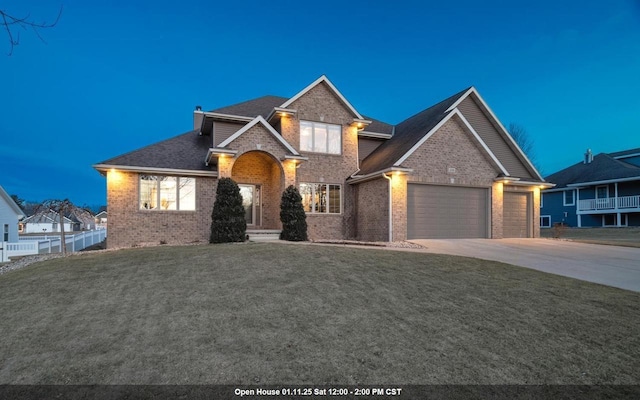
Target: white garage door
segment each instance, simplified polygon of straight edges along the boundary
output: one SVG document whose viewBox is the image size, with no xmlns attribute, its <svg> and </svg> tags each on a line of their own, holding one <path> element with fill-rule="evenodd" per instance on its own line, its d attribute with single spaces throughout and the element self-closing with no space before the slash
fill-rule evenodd
<svg viewBox="0 0 640 400">
<path fill-rule="evenodd" d="M 482 188 L 413 184 L 408 184 L 407 214 L 408 220 L 408 239 L 429 238 L 488 238 L 489 210 L 489 196 L 488 189 Z"/>
<path fill-rule="evenodd" d="M 503 236 L 506 238 L 525 238 L 530 236 L 528 212 L 529 208 L 528 203 L 530 197 L 528 193 L 520 192 L 506 192 L 505 190 L 503 198 Z"/>
</svg>

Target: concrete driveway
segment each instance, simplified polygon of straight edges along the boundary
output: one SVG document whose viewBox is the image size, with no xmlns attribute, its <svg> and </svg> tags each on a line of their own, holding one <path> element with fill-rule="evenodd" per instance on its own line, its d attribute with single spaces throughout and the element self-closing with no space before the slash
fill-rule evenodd
<svg viewBox="0 0 640 400">
<path fill-rule="evenodd" d="M 587 244 L 559 240 L 541 239 L 422 239 L 410 241 L 426 247 L 423 251 L 433 253 L 449 254 L 498 261 L 528 268 L 629 290 L 640 292 L 640 248 L 635 248 Z"/>
</svg>

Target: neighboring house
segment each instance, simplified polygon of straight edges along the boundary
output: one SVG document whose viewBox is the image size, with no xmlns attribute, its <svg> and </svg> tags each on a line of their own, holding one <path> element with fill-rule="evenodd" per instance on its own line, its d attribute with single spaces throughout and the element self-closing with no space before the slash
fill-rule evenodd
<svg viewBox="0 0 640 400">
<path fill-rule="evenodd" d="M 281 194 L 288 185 L 295 185 L 302 194 L 310 239 L 356 239 L 370 241 L 397 241 L 415 238 L 490 238 L 539 236 L 539 192 L 541 187 L 549 187 L 473 87 L 464 90 L 396 125 L 388 124 L 360 114 L 324 75 L 290 98 L 267 96 L 206 112 L 196 107 L 192 131 L 96 164 L 94 168 L 107 177 L 107 196 L 109 219 L 109 247 L 127 247 L 143 243 L 204 242 L 208 240 L 218 178 L 230 177 L 238 183 L 244 200 L 249 229 L 281 229 L 279 217 Z"/>
<path fill-rule="evenodd" d="M 18 238 L 19 220 L 24 217 L 24 213 L 7 192 L 0 185 L 0 242 L 18 242 Z"/>
<path fill-rule="evenodd" d="M 107 215 L 108 217 L 107 211 L 102 210 L 104 211 L 102 211 L 95 215 L 95 223 L 97 227 L 106 227 L 107 225 Z"/>
<path fill-rule="evenodd" d="M 585 153 L 583 161 L 546 177 L 547 180 L 557 185 L 552 189 L 544 190 L 541 208 L 541 226 L 550 227 L 557 223 L 575 227 L 640 226 L 640 148 L 612 153 L 600 153 L 594 157 L 590 149 Z"/>
<path fill-rule="evenodd" d="M 95 229 L 96 225 L 95 217 L 90 211 L 77 207 L 73 207 L 71 211 L 66 214 L 67 218 L 72 221 L 72 231 L 83 231 Z"/>
<path fill-rule="evenodd" d="M 26 218 L 22 221 L 23 229 L 23 233 L 29 234 L 34 233 L 45 234 L 50 233 L 61 232 L 60 225 L 60 214 L 52 210 L 47 211 L 49 212 L 38 213 Z M 73 229 L 74 222 L 65 216 L 63 219 L 65 232 L 71 232 Z"/>
</svg>

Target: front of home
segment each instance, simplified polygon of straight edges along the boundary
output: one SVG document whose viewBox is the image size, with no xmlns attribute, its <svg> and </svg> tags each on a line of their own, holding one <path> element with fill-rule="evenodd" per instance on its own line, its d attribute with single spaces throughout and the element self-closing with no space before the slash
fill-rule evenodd
<svg viewBox="0 0 640 400">
<path fill-rule="evenodd" d="M 556 187 L 543 191 L 541 207 L 541 227 L 551 227 L 558 223 L 574 227 L 611 227 L 640 226 L 640 148 L 611 153 L 600 153 L 594 157 L 590 149 L 585 153 L 583 161 L 550 175 L 546 179 L 555 183 Z"/>
<path fill-rule="evenodd" d="M 389 124 L 361 115 L 326 77 L 322 76 L 290 98 L 267 96 L 207 112 L 196 108 L 192 131 L 94 165 L 107 179 L 107 196 L 110 234 L 108 247 L 126 247 L 148 243 L 206 242 L 209 234 L 218 178 L 230 177 L 238 183 L 243 197 L 248 229 L 280 229 L 280 197 L 287 185 L 297 186 L 303 198 L 310 239 L 354 239 L 370 241 L 397 241 L 416 238 L 476 238 L 537 237 L 539 233 L 539 188 L 552 186 L 544 181 L 474 88 L 467 89 L 395 125 Z"/>
</svg>

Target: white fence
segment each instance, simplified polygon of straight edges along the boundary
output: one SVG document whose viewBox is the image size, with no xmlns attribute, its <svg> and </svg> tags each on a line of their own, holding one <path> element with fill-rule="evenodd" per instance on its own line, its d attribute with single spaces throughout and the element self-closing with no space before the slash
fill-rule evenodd
<svg viewBox="0 0 640 400">
<path fill-rule="evenodd" d="M 7 262 L 12 257 L 40 254 L 57 253 L 61 251 L 61 237 L 58 235 L 45 235 L 41 236 L 21 236 L 18 243 L 0 242 L 0 262 Z M 65 235 L 65 239 L 66 251 L 71 252 L 78 251 L 95 244 L 102 242 L 106 237 L 107 233 L 107 229 L 97 229 L 99 230 L 85 231 L 81 233 Z"/>
</svg>

